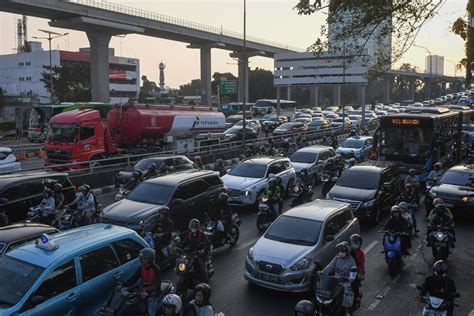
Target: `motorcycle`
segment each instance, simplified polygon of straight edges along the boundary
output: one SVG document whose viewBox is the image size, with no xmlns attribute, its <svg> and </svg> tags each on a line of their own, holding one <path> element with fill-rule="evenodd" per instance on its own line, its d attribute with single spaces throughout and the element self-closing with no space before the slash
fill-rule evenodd
<svg viewBox="0 0 474 316">
<path fill-rule="evenodd" d="M 389 273 L 392 277 L 401 271 L 402 258 L 401 247 L 401 240 L 400 236 L 407 235 L 407 233 L 398 233 L 391 231 L 381 231 L 384 235 L 383 244 L 386 263 L 388 264 L 388 269 Z"/>
<path fill-rule="evenodd" d="M 185 249 L 176 248 L 177 257 L 176 262 L 176 266 L 175 270 L 178 277 L 176 283 L 176 293 L 181 297 L 183 301 L 186 299 L 188 290 L 190 289 L 194 289 L 195 286 L 200 283 L 208 280 L 200 280 L 196 274 L 195 266 L 200 255 L 201 256 L 206 255 L 204 250 L 196 251 L 192 251 Z M 208 254 L 205 262 L 207 277 L 209 279 L 213 276 L 212 260 L 212 254 Z"/>
<path fill-rule="evenodd" d="M 443 227 L 438 226 L 430 235 L 431 246 L 432 248 L 432 253 L 435 260 L 446 260 L 449 256 L 449 238 L 448 234 L 445 229 L 441 228 Z"/>
<path fill-rule="evenodd" d="M 321 316 L 331 316 L 346 315 L 346 307 L 342 306 L 341 302 L 343 301 L 345 293 L 345 289 L 350 286 L 347 279 L 343 279 L 328 275 L 318 274 L 316 278 L 315 301 L 316 312 L 317 311 L 316 315 Z"/>
<path fill-rule="evenodd" d="M 162 253 L 157 257 L 157 263 L 161 268 L 167 267 L 175 263 L 177 257 L 176 250 L 177 245 L 179 244 L 181 240 L 179 231 L 171 231 L 171 238 L 166 245 L 161 244 L 155 241 L 162 239 L 162 233 L 146 233 L 144 238 L 147 242 L 151 248 L 153 248 L 157 251 Z"/>
<path fill-rule="evenodd" d="M 453 300 L 452 302 L 446 300 L 435 296 L 426 295 L 421 298 L 424 301 L 425 305 L 423 309 L 423 316 L 448 316 L 448 308 L 451 307 L 451 304 L 454 304 L 454 299 L 460 297 L 460 293 L 453 293 L 451 296 Z M 422 291 L 422 287 L 417 285 L 416 287 L 420 291 Z"/>
<path fill-rule="evenodd" d="M 269 203 L 269 201 L 268 197 L 262 197 L 258 206 L 257 221 L 256 220 L 257 229 L 261 232 L 267 229 L 275 219 L 275 216 L 272 211 L 271 206 Z"/>
<path fill-rule="evenodd" d="M 106 301 L 95 314 L 97 316 L 112 316 L 116 315 L 124 308 L 128 308 L 129 305 L 134 307 L 126 314 L 130 315 L 145 316 L 147 315 L 146 307 L 140 297 L 140 293 L 137 288 L 130 291 L 119 284 L 109 295 Z M 175 293 L 175 289 L 172 282 L 167 280 L 163 280 L 160 285 L 161 291 L 160 298 L 159 296 L 160 306 L 162 300 L 166 295 Z"/>
<path fill-rule="evenodd" d="M 83 221 L 84 211 L 78 209 L 74 209 L 66 208 L 63 212 L 58 215 L 58 227 L 61 231 L 68 230 L 70 229 L 79 227 L 83 225 Z"/>
<path fill-rule="evenodd" d="M 127 172 L 121 171 L 116 175 L 115 182 L 115 188 L 119 190 L 118 191 L 114 198 L 115 201 L 118 201 L 126 197 L 130 191 L 134 189 L 141 181 L 140 177 L 137 179 L 135 172 Z"/>
<path fill-rule="evenodd" d="M 294 197 L 290 204 L 291 207 L 295 207 L 302 204 L 309 202 L 311 202 L 313 194 L 313 189 L 311 185 L 296 185 L 291 189 L 290 190 L 290 196 Z"/>
<path fill-rule="evenodd" d="M 322 189 L 322 194 L 323 198 L 325 198 L 327 194 L 332 188 L 336 182 L 337 182 L 338 178 L 337 176 L 333 176 L 329 173 L 327 172 L 323 172 L 321 176 L 321 181 L 323 182 Z"/>
<path fill-rule="evenodd" d="M 229 224 L 229 230 L 227 233 L 224 229 L 222 221 L 217 221 L 213 220 L 208 216 L 205 224 L 205 228 L 204 233 L 210 241 L 212 245 L 213 249 L 221 247 L 227 244 L 234 246 L 238 241 L 240 234 L 240 229 L 241 221 L 240 221 L 237 213 L 233 213 L 231 216 L 231 220 Z M 218 228 L 220 228 L 221 233 L 218 239 Z"/>
<path fill-rule="evenodd" d="M 35 207 L 30 207 L 28 213 L 27 211 L 26 221 L 28 222 L 35 223 L 39 223 L 41 220 L 42 213 L 42 209 L 41 206 L 33 206 Z"/>
</svg>

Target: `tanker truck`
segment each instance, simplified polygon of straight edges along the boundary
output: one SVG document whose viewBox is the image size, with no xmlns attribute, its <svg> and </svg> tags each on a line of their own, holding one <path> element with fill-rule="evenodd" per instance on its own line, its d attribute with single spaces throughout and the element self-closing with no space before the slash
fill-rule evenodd
<svg viewBox="0 0 474 316">
<path fill-rule="evenodd" d="M 142 154 L 172 150 L 178 152 L 194 152 L 201 144 L 203 137 L 197 138 L 198 134 L 208 133 L 209 137 L 225 129 L 225 118 L 223 114 L 214 109 L 205 107 L 193 107 L 166 105 L 129 104 L 113 106 L 108 112 L 105 120 L 101 118 L 99 111 L 94 109 L 82 108 L 58 114 L 51 118 L 45 143 L 46 165 L 73 164 L 72 168 L 80 168 L 80 162 L 95 161 L 105 159 L 111 157 L 128 154 Z"/>
</svg>

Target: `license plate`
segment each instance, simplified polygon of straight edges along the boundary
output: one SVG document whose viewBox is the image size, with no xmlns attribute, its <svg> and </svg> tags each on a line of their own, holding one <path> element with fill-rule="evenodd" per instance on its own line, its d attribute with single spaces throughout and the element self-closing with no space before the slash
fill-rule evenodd
<svg viewBox="0 0 474 316">
<path fill-rule="evenodd" d="M 267 281 L 274 282 L 278 282 L 279 280 L 280 279 L 276 276 L 273 276 L 264 274 L 260 274 L 260 278 Z"/>
</svg>

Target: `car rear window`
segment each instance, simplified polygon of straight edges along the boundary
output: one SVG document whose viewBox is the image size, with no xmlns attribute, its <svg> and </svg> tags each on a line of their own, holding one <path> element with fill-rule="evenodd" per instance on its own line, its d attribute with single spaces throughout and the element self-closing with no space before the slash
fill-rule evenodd
<svg viewBox="0 0 474 316">
<path fill-rule="evenodd" d="M 380 177 L 380 173 L 368 172 L 364 172 L 364 171 L 348 169 L 341 177 L 337 183 L 336 186 L 355 188 L 369 190 L 374 190 L 378 188 Z"/>
<path fill-rule="evenodd" d="M 0 151 L 0 160 L 3 160 L 7 158 L 11 153 L 6 151 Z"/>
<path fill-rule="evenodd" d="M 175 187 L 156 183 L 143 182 L 133 189 L 127 197 L 127 199 L 138 202 L 151 204 L 162 205 L 166 205 L 170 199 Z"/>
</svg>

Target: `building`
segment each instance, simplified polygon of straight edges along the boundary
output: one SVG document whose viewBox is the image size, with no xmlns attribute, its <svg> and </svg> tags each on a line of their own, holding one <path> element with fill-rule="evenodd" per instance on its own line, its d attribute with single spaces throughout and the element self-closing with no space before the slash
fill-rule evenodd
<svg viewBox="0 0 474 316">
<path fill-rule="evenodd" d="M 429 55 L 425 57 L 425 73 L 430 74 L 434 76 L 443 76 L 444 74 L 444 56 L 434 55 Z"/>
<path fill-rule="evenodd" d="M 41 80 L 43 71 L 45 71 L 44 66 L 49 66 L 50 62 L 50 52 L 42 49 L 40 42 L 30 42 L 31 52 L 4 55 L 0 55 L 0 87 L 9 95 L 33 95 L 38 97 L 40 103 L 50 103 L 50 96 Z M 140 73 L 139 60 L 134 58 L 122 57 L 114 56 L 114 49 L 109 49 L 109 72 L 111 103 L 118 103 L 126 102 L 131 98 L 137 98 L 140 90 Z M 72 61 L 90 63 L 90 52 L 89 48 L 84 48 L 77 52 L 54 50 L 51 51 L 51 62 L 53 66 L 59 66 L 65 62 Z"/>
</svg>

